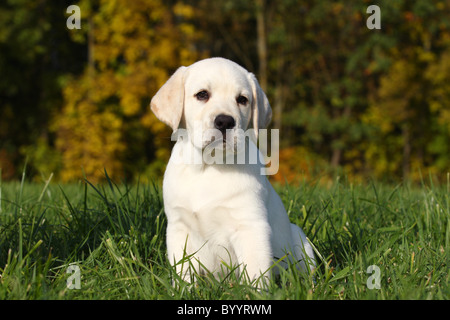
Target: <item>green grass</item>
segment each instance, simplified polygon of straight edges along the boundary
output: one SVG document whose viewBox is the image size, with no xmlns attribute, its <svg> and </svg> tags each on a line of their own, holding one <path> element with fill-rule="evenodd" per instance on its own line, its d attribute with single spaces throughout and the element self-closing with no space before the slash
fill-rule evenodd
<svg viewBox="0 0 450 320">
<path fill-rule="evenodd" d="M 299 187 L 285 186 L 277 188 L 284 202 L 291 220 L 301 226 L 320 253 L 319 264 L 313 275 L 299 274 L 295 268 L 290 268 L 271 282 L 266 290 L 257 290 L 249 284 L 239 282 L 233 272 L 223 281 L 203 276 L 194 286 L 183 283 L 172 286 L 172 280 L 176 277 L 166 258 L 165 235 L 166 218 L 164 214 L 160 186 L 138 184 L 131 186 L 113 183 L 109 178 L 104 186 L 81 182 L 73 185 L 38 184 L 26 182 L 25 175 L 20 183 L 0 183 L 0 299 L 329 299 L 450 299 L 448 267 L 450 252 L 450 182 L 441 186 L 428 182 L 419 187 L 405 185 L 391 186 L 370 182 L 365 185 L 353 185 L 348 182 L 337 180 L 331 187 L 325 188 L 318 184 L 302 183 Z M 81 275 L 80 289 L 67 289 L 68 267 L 72 264 L 79 266 Z M 366 272 L 370 265 L 378 266 L 380 273 L 380 289 L 369 289 L 366 282 L 371 274 Z"/>
</svg>

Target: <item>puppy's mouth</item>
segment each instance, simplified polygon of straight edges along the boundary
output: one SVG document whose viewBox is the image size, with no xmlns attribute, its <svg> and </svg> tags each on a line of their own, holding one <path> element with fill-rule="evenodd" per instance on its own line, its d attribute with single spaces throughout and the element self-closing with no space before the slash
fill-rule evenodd
<svg viewBox="0 0 450 320">
<path fill-rule="evenodd" d="M 203 142 L 203 149 L 208 148 L 208 149 L 215 148 L 220 148 L 228 150 L 232 150 L 234 151 L 236 147 L 236 139 L 232 135 L 227 137 L 227 135 L 223 133 L 222 137 L 218 138 L 216 136 L 212 136 L 209 140 Z"/>
</svg>

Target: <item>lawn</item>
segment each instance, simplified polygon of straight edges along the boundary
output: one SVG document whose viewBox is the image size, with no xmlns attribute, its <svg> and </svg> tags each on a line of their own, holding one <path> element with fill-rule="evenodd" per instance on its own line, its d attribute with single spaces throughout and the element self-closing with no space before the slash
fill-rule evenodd
<svg viewBox="0 0 450 320">
<path fill-rule="evenodd" d="M 220 281 L 210 277 L 202 277 L 194 286 L 184 283 L 172 284 L 175 275 L 166 258 L 165 237 L 166 220 L 163 209 L 161 186 L 157 184 L 133 184 L 115 183 L 108 178 L 105 184 L 97 185 L 82 181 L 74 185 L 41 184 L 24 181 L 18 182 L 0 183 L 0 299 L 276 299 L 450 299 L 448 267 L 450 256 L 450 183 L 436 184 L 430 179 L 417 186 L 402 184 L 394 186 L 370 181 L 356 185 L 338 178 L 330 185 L 324 186 L 319 182 L 303 182 L 296 186 L 276 186 L 291 220 L 301 226 L 318 251 L 318 266 L 312 274 L 299 274 L 293 266 L 271 281 L 268 288 L 259 291 L 247 283 L 240 283 L 234 274 Z"/>
</svg>

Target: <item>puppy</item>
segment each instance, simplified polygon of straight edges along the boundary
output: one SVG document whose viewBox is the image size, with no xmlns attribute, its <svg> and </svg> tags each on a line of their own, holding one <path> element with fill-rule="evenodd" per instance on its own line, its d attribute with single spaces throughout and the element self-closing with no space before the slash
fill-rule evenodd
<svg viewBox="0 0 450 320">
<path fill-rule="evenodd" d="M 289 259 L 302 270 L 309 269 L 316 265 L 313 250 L 304 233 L 298 226 L 291 224 L 281 200 L 262 171 L 262 163 L 219 161 L 208 163 L 204 153 L 213 146 L 216 153 L 223 152 L 223 158 L 234 160 L 239 153 L 255 150 L 259 130 L 267 127 L 271 118 L 271 107 L 255 76 L 234 62 L 223 58 L 210 58 L 195 63 L 188 67 L 180 67 L 152 98 L 150 106 L 155 115 L 174 130 L 175 134 L 182 132 L 175 145 L 164 176 L 163 187 L 164 210 L 167 216 L 167 242 L 168 258 L 185 281 L 193 281 L 192 275 L 211 272 L 220 277 L 226 275 L 225 265 L 235 267 L 238 272 L 248 276 L 249 280 L 267 280 L 271 274 L 269 270 L 275 261 L 278 268 Z M 250 128 L 252 139 L 242 138 L 242 132 Z M 244 148 L 237 147 L 249 139 Z M 213 153 L 218 161 L 222 157 Z M 276 261 L 284 257 L 284 262 Z M 191 263 L 185 262 L 188 256 Z"/>
</svg>

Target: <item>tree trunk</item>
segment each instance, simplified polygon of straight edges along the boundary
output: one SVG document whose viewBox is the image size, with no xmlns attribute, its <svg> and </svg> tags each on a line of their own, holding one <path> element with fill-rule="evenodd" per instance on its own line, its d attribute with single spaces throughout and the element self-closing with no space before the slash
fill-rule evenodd
<svg viewBox="0 0 450 320">
<path fill-rule="evenodd" d="M 267 43 L 266 31 L 265 20 L 265 0 L 256 0 L 256 9 L 257 31 L 257 46 L 259 65 L 259 72 L 258 76 L 260 85 L 265 92 L 267 89 Z"/>
<path fill-rule="evenodd" d="M 333 149 L 331 160 L 331 165 L 333 168 L 337 168 L 340 164 L 341 160 L 342 150 L 340 149 Z"/>
<path fill-rule="evenodd" d="M 288 90 L 283 78 L 281 75 L 281 71 L 278 77 L 277 76 L 277 81 L 275 86 L 273 103 L 272 108 L 273 106 L 273 127 L 277 129 L 281 130 L 282 126 L 282 114 L 286 100 L 287 92 Z M 284 59 L 282 55 L 278 59 L 278 70 L 284 70 Z"/>
<path fill-rule="evenodd" d="M 403 175 L 403 179 L 406 180 L 408 179 L 410 171 L 410 162 L 411 148 L 410 135 L 410 131 L 407 124 L 402 127 L 403 147 L 403 162 L 402 167 Z"/>
<path fill-rule="evenodd" d="M 92 17 L 89 17 L 88 20 L 88 49 L 87 47 L 88 53 L 88 72 L 90 81 L 92 81 L 94 76 L 94 66 L 95 68 L 94 60 L 94 30 L 93 32 L 94 25 L 92 19 Z"/>
</svg>

